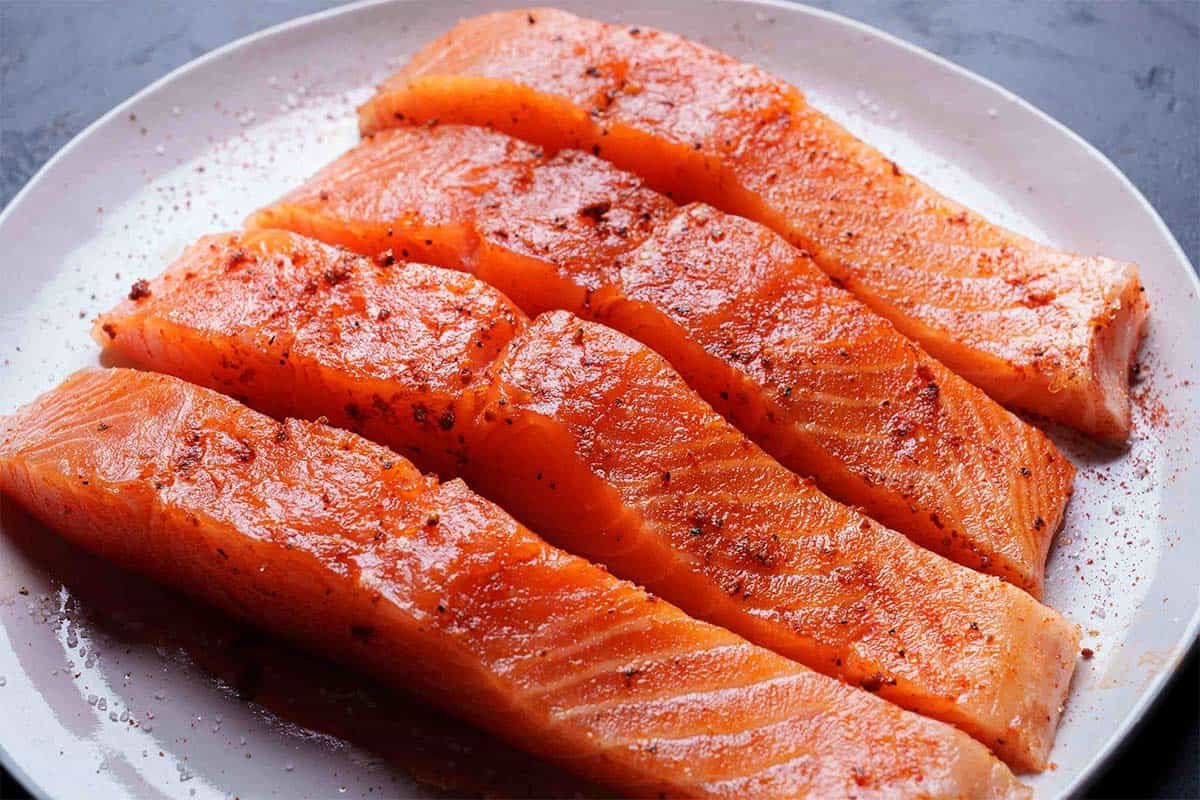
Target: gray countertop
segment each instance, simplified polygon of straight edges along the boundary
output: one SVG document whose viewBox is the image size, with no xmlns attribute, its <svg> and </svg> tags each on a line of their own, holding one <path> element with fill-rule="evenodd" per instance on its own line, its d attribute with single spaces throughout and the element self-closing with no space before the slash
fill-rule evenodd
<svg viewBox="0 0 1200 800">
<path fill-rule="evenodd" d="M 991 0 L 820 0 L 814 4 L 863 21 L 937 53 L 995 81 L 1035 104 L 1097 146 L 1125 172 L 1160 212 L 1194 265 L 1200 263 L 1200 0 L 1070 2 Z M 0 0 L 0 206 L 5 205 L 51 155 L 105 111 L 168 71 L 224 43 L 273 24 L 335 4 L 326 0 L 277 0 L 252 4 L 227 0 L 172 5 L 144 0 L 117 2 L 35 2 Z M 1200 798 L 1200 675 L 1195 654 L 1122 755 L 1088 790 L 1091 797 Z M 0 798 L 24 796 L 8 776 L 0 774 Z"/>
</svg>

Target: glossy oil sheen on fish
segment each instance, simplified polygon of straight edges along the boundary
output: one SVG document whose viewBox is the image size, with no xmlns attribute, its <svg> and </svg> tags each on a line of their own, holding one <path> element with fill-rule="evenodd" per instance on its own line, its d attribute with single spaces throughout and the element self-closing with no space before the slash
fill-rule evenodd
<svg viewBox="0 0 1200 800">
<path fill-rule="evenodd" d="M 657 353 L 622 334 L 563 312 L 545 313 L 530 323 L 497 291 L 462 273 L 382 258 L 369 261 L 287 232 L 268 230 L 203 239 L 164 274 L 98 322 L 97 339 L 127 359 L 244 397 L 254 407 L 325 417 L 402 450 L 420 466 L 462 478 L 557 545 L 604 564 L 686 610 L 811 667 L 864 687 L 907 708 L 960 726 L 1021 770 L 1044 767 L 1073 670 L 1078 632 L 1060 616 L 1012 586 L 949 562 L 827 497 L 764 453 L 699 398 Z M 415 354 L 447 362 L 427 366 Z M 282 351 L 252 345 L 273 340 Z"/>
<path fill-rule="evenodd" d="M 721 629 L 693 620 L 668 604 L 582 560 L 549 546 L 460 482 L 438 484 L 396 454 L 347 432 L 308 422 L 271 420 L 222 395 L 167 376 L 127 370 L 85 370 L 0 424 L 0 488 L 74 542 L 122 566 L 136 570 L 432 701 L 528 750 L 632 796 L 749 797 L 906 796 L 1004 798 L 1029 796 L 1004 766 L 966 735 L 794 664 Z"/>
<path fill-rule="evenodd" d="M 650 345 L 672 362 L 704 398 L 786 466 L 815 480 L 830 496 L 859 507 L 933 551 L 1011 582 L 1041 597 L 1045 559 L 1069 498 L 1074 469 L 1048 439 L 926 354 L 853 296 L 836 286 L 806 256 L 767 228 L 698 203 L 680 208 L 635 178 L 588 154 L 568 150 L 547 158 L 537 147 L 482 128 L 442 125 L 384 131 L 352 150 L 284 199 L 251 217 L 252 226 L 286 228 L 367 254 L 419 259 L 468 270 L 505 292 L 529 313 L 558 308 L 604 322 Z"/>
<path fill-rule="evenodd" d="M 421 51 L 360 110 L 360 125 L 365 134 L 407 123 L 458 122 L 495 127 L 552 149 L 575 148 L 590 151 L 636 173 L 680 201 L 700 200 L 768 225 L 811 254 L 818 265 L 944 363 L 1003 403 L 1039 414 L 1106 440 L 1124 441 L 1130 430 L 1128 374 L 1148 310 L 1135 264 L 1064 252 L 1030 241 L 941 196 L 808 104 L 798 89 L 756 68 L 675 35 L 646 28 L 610 25 L 551 9 L 502 11 L 464 21 Z"/>
</svg>

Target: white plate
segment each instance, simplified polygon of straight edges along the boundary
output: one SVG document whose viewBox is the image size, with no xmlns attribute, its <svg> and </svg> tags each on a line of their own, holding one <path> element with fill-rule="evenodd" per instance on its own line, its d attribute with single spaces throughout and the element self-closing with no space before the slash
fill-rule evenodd
<svg viewBox="0 0 1200 800">
<path fill-rule="evenodd" d="M 1083 785 L 1130 730 L 1184 656 L 1200 625 L 1196 579 L 1200 540 L 1189 534 L 1200 511 L 1200 440 L 1194 379 L 1200 312 L 1195 274 L 1159 216 L 1112 164 L 1082 140 L 1013 95 L 945 61 L 856 22 L 802 7 L 710 0 L 704 4 L 595 0 L 564 4 L 580 13 L 673 29 L 765 66 L 806 90 L 814 102 L 933 185 L 999 221 L 1059 247 L 1139 261 L 1152 305 L 1152 330 L 1144 352 L 1148 376 L 1138 390 L 1137 436 L 1128 454 L 1105 453 L 1069 434 L 1054 434 L 1081 469 L 1067 523 L 1051 556 L 1046 599 L 1083 627 L 1095 658 L 1081 661 L 1052 757 L 1058 767 L 1030 780 L 1041 797 L 1061 796 Z M 299 665 L 275 645 L 255 643 L 226 621 L 68 548 L 5 502 L 0 540 L 0 757 L 37 795 L 104 797 L 370 797 L 418 794 L 406 772 L 378 754 L 429 750 L 438 772 L 478 775 L 486 764 L 523 780 L 530 767 L 486 752 L 486 739 L 445 747 L 446 732 L 337 673 Z M 98 356 L 87 334 L 91 317 L 116 303 L 135 278 L 154 274 L 201 233 L 237 226 L 245 215 L 301 180 L 356 140 L 353 107 L 415 48 L 459 19 L 494 6 L 486 2 L 362 4 L 306 18 L 242 40 L 183 67 L 115 109 L 74 140 L 36 176 L 0 218 L 5 290 L 0 295 L 0 412 L 8 412 Z M 319 715 L 324 731 L 356 731 L 370 750 L 306 730 L 301 712 Z M 232 684 L 254 684 L 261 673 L 259 703 L 240 700 Z M 263 706 L 287 707 L 291 722 Z"/>
</svg>

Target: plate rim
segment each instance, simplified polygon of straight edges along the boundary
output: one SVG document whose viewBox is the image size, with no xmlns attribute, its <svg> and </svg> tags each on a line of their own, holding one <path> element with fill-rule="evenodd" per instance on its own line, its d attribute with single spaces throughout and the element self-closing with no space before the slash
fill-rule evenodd
<svg viewBox="0 0 1200 800">
<path fill-rule="evenodd" d="M 1195 297 L 1200 298 L 1200 275 L 1162 216 L 1139 189 L 1109 157 L 1076 132 L 1031 102 L 994 81 L 933 52 L 866 23 L 834 12 L 784 0 L 722 0 L 722 2 L 758 4 L 815 15 L 878 38 L 911 54 L 948 70 L 960 77 L 997 92 L 1005 99 L 1067 137 L 1116 179 L 1148 213 L 1178 260 L 1186 267 L 1186 278 Z M 1166 689 L 1180 673 L 1188 657 L 1200 648 L 1200 605 L 1199 603 L 1175 647 L 1174 663 L 1154 676 L 1127 714 L 1064 790 L 1062 797 L 1080 797 L 1100 774 L 1128 744 L 1134 733 L 1162 698 Z"/>
<path fill-rule="evenodd" d="M 828 10 L 789 0 L 718 0 L 722 5 L 764 6 L 786 13 L 812 16 L 874 38 L 993 92 L 1068 139 L 1102 167 L 1147 212 L 1183 269 L 1193 294 L 1200 299 L 1200 275 L 1164 219 L 1136 185 L 1105 154 L 1079 134 L 1031 102 L 994 81 L 929 50 L 862 21 Z M 89 124 L 46 160 L 0 211 L 0 230 L 23 202 L 57 166 L 95 132 L 188 73 L 241 49 L 299 28 L 315 25 L 328 19 L 386 5 L 407 5 L 431 0 L 360 0 L 296 17 L 239 37 L 176 67 L 122 101 Z M 1066 786 L 1063 797 L 1079 797 L 1126 745 L 1178 675 L 1200 640 L 1200 603 L 1174 647 L 1173 663 L 1151 679 L 1127 713 L 1101 746 Z M 47 800 L 51 797 L 0 744 L 0 764 L 35 798 Z M 521 3 L 504 3 L 516 8 Z"/>
</svg>

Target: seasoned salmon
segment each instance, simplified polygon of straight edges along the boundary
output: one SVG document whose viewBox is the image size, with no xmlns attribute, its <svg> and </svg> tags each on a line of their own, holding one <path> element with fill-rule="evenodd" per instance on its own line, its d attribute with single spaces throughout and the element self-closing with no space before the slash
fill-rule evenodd
<svg viewBox="0 0 1200 800">
<path fill-rule="evenodd" d="M 724 630 L 698 621 L 588 562 L 551 547 L 458 481 L 439 485 L 394 453 L 348 432 L 297 420 L 277 422 L 216 393 L 171 377 L 129 370 L 86 370 L 0 424 L 0 487 L 44 522 L 83 547 L 410 691 L 566 768 L 635 796 L 759 797 L 904 796 L 1009 798 L 1029 796 L 1005 767 L 965 734 L 789 662 Z"/>
<path fill-rule="evenodd" d="M 1135 264 L 1055 250 L 1009 231 L 941 196 L 808 104 L 799 90 L 759 69 L 675 35 L 645 28 L 604 24 L 551 9 L 500 12 L 466 20 L 422 50 L 360 109 L 360 128 L 369 134 L 394 125 L 438 120 L 490 126 L 554 149 L 573 148 L 590 151 L 644 177 L 650 185 L 680 201 L 699 200 L 769 225 L 812 256 L 818 265 L 945 364 L 1007 405 L 1037 413 L 1105 440 L 1124 441 L 1130 430 L 1128 374 L 1148 310 Z"/>
<path fill-rule="evenodd" d="M 189 249 L 163 278 L 134 288 L 127 303 L 99 320 L 92 335 L 137 363 L 176 374 L 220 390 L 274 416 L 326 417 L 331 423 L 382 442 L 431 471 L 451 476 L 463 454 L 455 416 L 463 410 L 462 394 L 525 321 L 525 315 L 505 297 L 465 273 L 388 268 L 390 259 L 379 259 L 380 269 L 364 269 L 360 257 L 283 233 L 208 236 Z"/>
<path fill-rule="evenodd" d="M 368 433 L 383 444 L 395 443 L 421 467 L 448 469 L 560 547 L 600 562 L 686 610 L 824 673 L 858 684 L 912 710 L 959 725 L 1021 770 L 1043 768 L 1073 669 L 1078 636 L 1075 627 L 1013 586 L 947 561 L 831 499 L 771 458 L 699 398 L 659 354 L 616 331 L 554 311 L 528 322 L 496 291 L 463 273 L 386 259 L 362 259 L 291 233 L 269 230 L 208 238 L 98 322 L 98 340 L 129 360 L 225 391 L 282 416 L 292 408 Z M 413 347 L 443 343 L 416 360 Z M 448 367 L 423 362 L 445 357 Z"/>
<path fill-rule="evenodd" d="M 1041 595 L 1045 560 L 1069 499 L 1074 469 L 1048 439 L 937 362 L 821 272 L 809 258 L 765 227 L 699 203 L 681 207 L 598 158 L 572 150 L 547 158 L 537 147 L 482 128 L 440 125 L 384 131 L 350 151 L 291 194 L 250 218 L 251 226 L 285 228 L 370 255 L 418 259 L 470 271 L 505 292 L 529 314 L 560 308 L 620 329 L 663 354 L 704 398 L 786 466 L 817 481 L 823 490 L 941 554 Z"/>
</svg>

